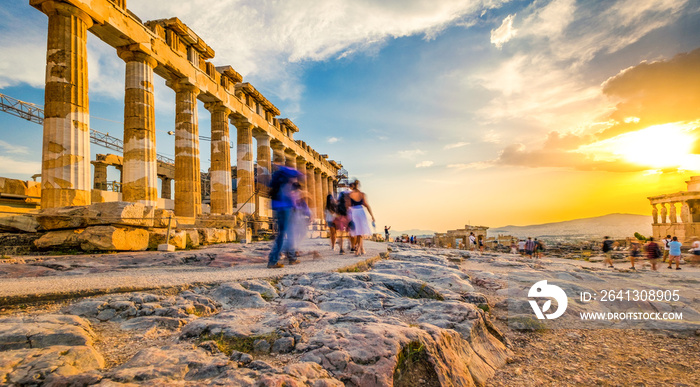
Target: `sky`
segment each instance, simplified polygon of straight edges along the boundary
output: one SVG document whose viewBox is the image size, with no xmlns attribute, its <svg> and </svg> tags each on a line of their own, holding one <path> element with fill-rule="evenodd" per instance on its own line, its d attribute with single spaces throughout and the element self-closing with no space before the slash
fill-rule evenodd
<svg viewBox="0 0 700 387">
<path fill-rule="evenodd" d="M 441 231 L 472 225 L 498 226 L 535 224 L 618 213 L 650 214 L 649 196 L 686 190 L 685 181 L 700 172 L 700 2 L 690 0 L 554 1 L 494 0 L 385 0 L 381 1 L 299 0 L 177 0 L 163 1 L 127 0 L 127 7 L 143 21 L 177 16 L 217 52 L 211 63 L 232 66 L 300 128 L 295 137 L 343 164 L 352 177 L 359 179 L 377 219 L 377 226 L 391 225 L 393 230 L 419 229 Z M 0 93 L 42 106 L 46 49 L 47 17 L 23 1 L 0 3 Z M 123 130 L 124 64 L 113 48 L 89 34 L 88 51 L 91 127 L 121 138 Z M 23 179 L 40 172 L 42 127 L 7 114 L 0 114 L 0 176 Z M 175 140 L 166 133 L 174 127 L 175 95 L 160 78 L 155 81 L 157 151 L 172 158 Z M 209 114 L 199 102 L 199 135 L 210 135 Z M 208 142 L 201 142 L 202 169 L 209 168 Z M 92 155 L 109 151 L 92 144 Z M 108 179 L 119 179 L 113 170 Z"/>
</svg>

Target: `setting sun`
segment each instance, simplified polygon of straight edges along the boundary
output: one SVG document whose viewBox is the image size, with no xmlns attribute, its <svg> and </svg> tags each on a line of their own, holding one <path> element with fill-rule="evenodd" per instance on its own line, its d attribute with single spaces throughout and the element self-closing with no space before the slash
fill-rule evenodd
<svg viewBox="0 0 700 387">
<path fill-rule="evenodd" d="M 696 138 L 693 132 L 698 126 L 698 121 L 687 123 L 672 123 L 652 126 L 644 129 L 619 135 L 610 139 L 601 141 L 582 147 L 578 151 L 588 154 L 597 159 L 606 160 L 621 160 L 648 167 L 663 169 L 668 168 L 691 169 L 698 164 L 698 155 L 692 155 L 692 148 Z"/>
</svg>

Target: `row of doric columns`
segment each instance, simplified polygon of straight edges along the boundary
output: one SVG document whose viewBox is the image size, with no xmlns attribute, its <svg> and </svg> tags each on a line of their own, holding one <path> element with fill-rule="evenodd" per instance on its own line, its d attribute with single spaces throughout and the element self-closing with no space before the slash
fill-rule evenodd
<svg viewBox="0 0 700 387">
<path fill-rule="evenodd" d="M 44 134 L 42 160 L 42 208 L 91 204 L 90 170 L 88 82 L 86 41 L 88 28 L 93 24 L 92 18 L 76 6 L 62 2 L 46 1 L 40 5 L 49 18 L 46 78 Z M 308 160 L 239 113 L 233 112 L 221 102 L 210 102 L 204 105 L 211 114 L 211 168 L 210 172 L 211 212 L 215 214 L 231 214 L 236 210 L 250 214 L 255 212 L 255 182 L 253 136 L 257 146 L 258 183 L 267 184 L 274 164 L 296 168 L 305 174 L 305 187 L 315 223 L 321 223 L 326 194 L 334 192 L 334 177 L 322 172 L 316 159 Z M 158 199 L 157 190 L 158 178 L 162 179 L 161 197 L 171 198 L 171 177 L 159 177 L 156 149 L 154 90 L 154 71 L 159 65 L 150 49 L 143 45 L 136 44 L 117 48 L 118 56 L 125 61 L 124 144 L 123 162 L 121 166 L 122 200 L 155 206 Z M 174 198 L 175 214 L 182 217 L 195 217 L 201 213 L 200 157 L 197 100 L 200 90 L 191 79 L 182 78 L 166 82 L 176 93 Z M 237 172 L 235 209 L 231 176 L 229 123 L 235 125 L 237 136 L 236 160 Z M 107 182 L 107 164 L 95 162 L 94 189 L 105 189 Z M 290 138 L 296 127 L 285 118 L 284 135 Z M 269 112 L 264 112 L 267 122 L 272 119 Z"/>
</svg>

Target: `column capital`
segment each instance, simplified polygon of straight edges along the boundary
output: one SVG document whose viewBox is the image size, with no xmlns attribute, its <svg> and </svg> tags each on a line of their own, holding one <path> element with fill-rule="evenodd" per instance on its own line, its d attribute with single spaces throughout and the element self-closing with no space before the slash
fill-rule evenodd
<svg viewBox="0 0 700 387">
<path fill-rule="evenodd" d="M 270 144 L 271 148 L 272 148 L 279 151 L 284 151 L 285 147 L 286 148 L 282 142 L 274 138 L 272 138 L 270 142 Z"/>
<path fill-rule="evenodd" d="M 158 64 L 157 60 L 153 58 L 151 50 L 142 44 L 132 44 L 127 46 L 117 47 L 117 53 L 120 58 L 126 62 L 130 62 L 135 61 L 145 63 L 152 68 L 156 68 Z"/>
<path fill-rule="evenodd" d="M 40 8 L 48 16 L 54 15 L 71 16 L 75 16 L 81 19 L 89 29 L 94 23 L 92 17 L 85 11 L 71 4 L 58 1 L 51 1 L 31 0 L 30 4 L 35 7 Z"/>
<path fill-rule="evenodd" d="M 206 109 L 211 113 L 223 112 L 226 116 L 230 115 L 231 111 L 228 107 L 224 105 L 224 103 L 220 101 L 215 101 L 217 102 L 209 102 L 204 104 L 205 109 Z"/>
<path fill-rule="evenodd" d="M 247 120 L 247 118 L 233 117 L 233 115 L 230 119 L 231 123 L 237 128 L 240 129 L 251 129 L 255 126 L 254 125 L 253 123 Z"/>
<path fill-rule="evenodd" d="M 261 129 L 257 129 L 257 126 L 253 131 L 253 137 L 255 137 L 257 141 L 262 141 L 267 139 L 271 139 L 272 137 L 269 133 Z"/>
<path fill-rule="evenodd" d="M 195 94 L 196 97 L 200 92 L 199 88 L 195 85 L 194 81 L 187 78 L 182 78 L 172 81 L 166 82 L 166 85 L 172 88 L 176 92 L 191 92 Z"/>
</svg>

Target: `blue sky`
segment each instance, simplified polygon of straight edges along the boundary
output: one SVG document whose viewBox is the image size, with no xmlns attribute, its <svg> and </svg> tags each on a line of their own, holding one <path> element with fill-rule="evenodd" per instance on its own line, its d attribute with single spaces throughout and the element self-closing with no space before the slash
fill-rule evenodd
<svg viewBox="0 0 700 387">
<path fill-rule="evenodd" d="M 620 146 L 636 140 L 629 133 L 642 137 L 640 149 L 653 140 L 647 127 L 671 122 L 680 142 L 697 142 L 699 109 L 653 108 L 660 104 L 642 97 L 652 92 L 662 101 L 698 99 L 700 31 L 700 3 L 693 1 L 450 1 L 284 1 L 201 0 L 157 2 L 130 0 L 126 6 L 144 21 L 177 16 L 216 50 L 215 65 L 231 65 L 301 128 L 296 137 L 343 163 L 351 175 L 360 179 L 379 222 L 399 229 L 419 228 L 440 231 L 461 227 L 467 223 L 495 226 L 538 223 L 618 212 L 649 213 L 647 196 L 684 189 L 683 181 L 700 169 L 696 152 L 675 150 L 689 155 L 677 160 L 663 154 L 652 160 L 642 160 Z M 0 4 L 0 93 L 42 105 L 47 18 L 24 1 Z M 124 65 L 112 48 L 91 35 L 88 41 L 91 127 L 121 137 Z M 40 169 L 41 127 L 3 113 L 0 117 L 0 176 L 27 179 Z M 165 134 L 174 127 L 174 93 L 156 79 L 156 117 L 158 153 L 173 155 L 173 138 Z M 209 135 L 209 114 L 200 103 L 199 116 L 200 135 Z M 688 72 L 675 88 L 658 86 L 677 72 Z M 208 168 L 208 142 L 201 142 L 202 168 Z M 92 145 L 93 154 L 107 151 Z"/>
</svg>

